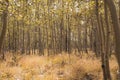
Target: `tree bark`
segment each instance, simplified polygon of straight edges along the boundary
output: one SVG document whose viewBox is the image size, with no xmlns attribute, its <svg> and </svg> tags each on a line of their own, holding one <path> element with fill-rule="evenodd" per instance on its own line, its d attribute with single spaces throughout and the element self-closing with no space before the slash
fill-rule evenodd
<svg viewBox="0 0 120 80">
<path fill-rule="evenodd" d="M 2 28 L 3 26 L 0 38 L 0 52 L 1 54 L 3 42 L 6 34 L 7 28 L 7 21 L 8 9 L 9 4 L 8 0 L 5 0 L 6 4 L 7 2 L 5 10 L 3 12 L 3 16 L 2 20 L 3 18 L 2 23 L 3 21 Z"/>
<path fill-rule="evenodd" d="M 104 55 L 105 57 L 104 46 L 104 39 L 103 32 L 104 32 L 102 28 L 103 28 L 103 24 L 102 26 L 103 22 L 102 24 L 102 18 L 100 14 L 99 16 L 98 9 L 99 4 L 98 0 L 96 0 L 96 11 L 97 23 L 98 23 L 97 27 L 99 40 L 100 44 L 100 48 L 101 60 L 102 64 L 103 76 L 104 80 L 108 80 L 107 78 L 106 69 L 105 62 L 105 58 Z"/>
<path fill-rule="evenodd" d="M 106 42 L 106 46 L 105 59 L 105 63 L 107 64 L 105 64 L 107 68 L 106 67 L 107 78 L 110 80 L 112 80 L 110 72 L 109 61 L 110 47 L 109 49 L 110 43 L 110 39 L 109 41 L 110 37 L 110 29 L 108 21 L 108 15 L 107 11 L 106 0 L 104 0 L 104 5 L 105 17 L 106 27 L 107 35 Z"/>
<path fill-rule="evenodd" d="M 115 35 L 115 46 L 116 44 L 115 53 L 116 51 L 115 55 L 117 59 L 119 68 L 119 72 L 120 70 L 120 29 L 119 22 L 118 18 L 117 13 L 114 2 L 112 1 L 114 0 L 106 0 L 106 4 L 108 5 L 110 11 L 111 17 L 113 24 L 114 27 L 113 27 Z"/>
</svg>

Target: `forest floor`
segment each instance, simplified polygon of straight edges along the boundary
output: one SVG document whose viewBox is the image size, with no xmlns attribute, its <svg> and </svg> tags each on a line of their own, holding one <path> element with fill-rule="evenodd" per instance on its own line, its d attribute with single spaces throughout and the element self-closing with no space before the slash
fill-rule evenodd
<svg viewBox="0 0 120 80">
<path fill-rule="evenodd" d="M 91 53 L 87 54 L 83 54 L 82 57 L 79 55 L 71 54 L 70 57 L 67 53 L 66 55 L 65 53 L 53 56 L 48 56 L 50 57 L 45 56 L 31 55 L 15 55 L 15 57 L 12 57 L 12 53 L 11 55 L 10 53 L 6 55 L 6 61 L 1 61 L 0 66 L 0 80 L 103 80 L 102 78 L 102 74 L 101 63 L 100 59 L 98 59 L 92 54 Z M 110 65 L 111 73 L 113 80 L 117 80 L 114 78 L 116 78 L 117 64 L 115 59 L 113 55 L 110 59 Z"/>
</svg>

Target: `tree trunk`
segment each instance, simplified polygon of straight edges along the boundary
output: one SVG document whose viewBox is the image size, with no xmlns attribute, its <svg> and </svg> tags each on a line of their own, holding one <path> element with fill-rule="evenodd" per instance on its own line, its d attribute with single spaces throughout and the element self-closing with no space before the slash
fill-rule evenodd
<svg viewBox="0 0 120 80">
<path fill-rule="evenodd" d="M 2 19 L 3 24 L 2 27 L 3 27 L 2 32 L 0 38 L 0 52 L 1 54 L 3 42 L 6 34 L 7 28 L 7 21 L 8 9 L 9 4 L 8 0 L 6 0 L 4 1 L 8 4 L 6 4 L 6 8 L 3 12 L 3 19 L 2 17 L 3 21 Z"/>
<path fill-rule="evenodd" d="M 105 59 L 105 63 L 107 64 L 105 64 L 107 68 L 106 67 L 107 76 L 108 80 L 111 80 L 111 77 L 109 64 L 109 60 L 110 48 L 109 49 L 110 43 L 110 39 L 109 41 L 110 37 L 110 29 L 108 21 L 108 15 L 107 11 L 106 0 L 104 0 L 104 5 L 105 17 L 106 27 L 107 35 L 106 42 L 106 46 Z"/>
<path fill-rule="evenodd" d="M 106 0 L 106 4 L 108 5 L 110 11 L 111 17 L 113 24 L 114 27 L 113 27 L 115 34 L 115 46 L 116 44 L 115 53 L 116 51 L 115 55 L 117 59 L 119 68 L 119 72 L 120 70 L 120 29 L 119 22 L 118 18 L 117 13 L 114 2 L 112 1 L 114 0 Z"/>
<path fill-rule="evenodd" d="M 100 48 L 101 52 L 100 50 L 102 64 L 103 76 L 104 80 L 108 80 L 107 77 L 106 70 L 105 61 L 104 58 L 105 60 L 104 56 L 105 52 L 104 51 L 104 40 L 103 31 L 104 33 L 103 28 L 103 27 L 102 23 L 103 25 L 101 15 L 99 15 L 98 11 L 98 7 L 99 5 L 98 0 L 96 0 L 96 15 L 98 24 L 97 29 L 98 29 L 98 33 L 100 45 Z"/>
</svg>

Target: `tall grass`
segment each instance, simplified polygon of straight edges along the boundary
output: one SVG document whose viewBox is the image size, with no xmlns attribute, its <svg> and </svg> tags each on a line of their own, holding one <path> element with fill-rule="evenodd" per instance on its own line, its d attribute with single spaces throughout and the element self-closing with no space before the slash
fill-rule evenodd
<svg viewBox="0 0 120 80">
<path fill-rule="evenodd" d="M 0 80 L 101 80 L 103 79 L 102 74 L 101 64 L 101 60 L 96 58 L 95 57 L 94 55 L 90 53 L 90 54 L 75 55 L 73 54 L 69 55 L 65 53 L 53 56 L 47 56 L 29 55 L 14 55 L 14 58 L 11 53 L 8 54 L 6 54 L 6 61 L 1 61 L 0 64 Z M 116 80 L 116 72 L 118 68 L 117 65 L 116 61 L 113 55 L 110 60 L 110 67 L 113 80 Z"/>
</svg>

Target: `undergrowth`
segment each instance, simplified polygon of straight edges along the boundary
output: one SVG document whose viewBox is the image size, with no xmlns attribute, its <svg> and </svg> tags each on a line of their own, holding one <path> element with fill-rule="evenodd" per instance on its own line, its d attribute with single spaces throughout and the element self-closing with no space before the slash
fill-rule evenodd
<svg viewBox="0 0 120 80">
<path fill-rule="evenodd" d="M 91 54 L 83 54 L 81 58 L 81 55 L 77 55 L 71 54 L 72 55 L 65 54 L 65 53 L 53 56 L 47 56 L 29 55 L 14 55 L 14 58 L 11 53 L 7 53 L 5 58 L 7 59 L 5 61 L 0 61 L 0 80 L 103 80 L 102 73 L 101 64 L 101 60 L 96 58 L 95 57 L 94 55 L 90 53 Z M 117 64 L 115 59 L 113 55 L 110 60 L 110 65 L 111 73 L 113 80 L 117 79 L 116 78 Z"/>
</svg>

